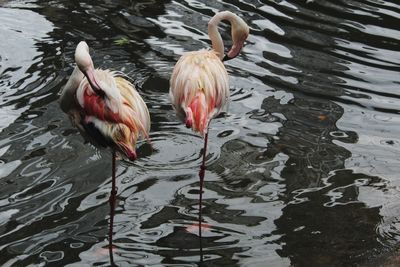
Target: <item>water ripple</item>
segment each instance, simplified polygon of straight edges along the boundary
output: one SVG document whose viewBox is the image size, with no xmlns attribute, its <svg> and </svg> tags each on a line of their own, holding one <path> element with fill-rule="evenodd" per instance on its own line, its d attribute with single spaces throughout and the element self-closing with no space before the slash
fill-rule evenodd
<svg viewBox="0 0 400 267">
<path fill-rule="evenodd" d="M 394 1 L 317 1 L 267 0 L 202 2 L 194 0 L 172 1 L 86 1 L 74 2 L 59 0 L 50 2 L 31 0 L 0 3 L 0 33 L 7 38 L 0 45 L 0 235 L 1 266 L 51 265 L 76 266 L 108 265 L 107 237 L 109 217 L 108 198 L 111 186 L 111 158 L 109 152 L 84 143 L 78 132 L 58 109 L 57 96 L 74 66 L 73 56 L 76 43 L 83 39 L 89 42 L 95 66 L 122 71 L 128 75 L 147 103 L 152 117 L 150 143 L 140 142 L 136 162 L 117 161 L 117 202 L 114 233 L 114 259 L 118 265 L 195 266 L 201 264 L 220 266 L 264 266 L 266 262 L 276 266 L 346 266 L 374 264 L 375 260 L 397 248 L 399 243 L 399 165 L 400 142 L 398 93 L 400 63 L 399 4 Z M 176 117 L 168 99 L 169 76 L 176 61 L 184 52 L 211 47 L 207 32 L 207 22 L 215 12 L 225 9 L 237 13 L 249 23 L 251 33 L 240 56 L 226 63 L 231 85 L 231 100 L 229 110 L 211 122 L 203 205 L 203 228 L 201 244 L 197 232 L 199 181 L 198 177 L 204 140 L 186 128 Z M 224 22 L 219 29 L 230 46 L 229 26 Z"/>
</svg>

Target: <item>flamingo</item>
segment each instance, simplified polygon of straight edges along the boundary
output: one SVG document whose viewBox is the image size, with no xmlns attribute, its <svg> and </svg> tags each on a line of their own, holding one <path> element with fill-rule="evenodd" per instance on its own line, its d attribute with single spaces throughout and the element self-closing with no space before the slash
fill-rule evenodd
<svg viewBox="0 0 400 267">
<path fill-rule="evenodd" d="M 89 48 L 86 42 L 82 41 L 77 45 L 75 52 L 75 58 L 76 66 L 66 84 L 62 90 L 60 98 L 60 106 L 63 112 L 67 113 L 72 123 L 86 140 L 98 147 L 110 147 L 112 152 L 112 187 L 109 200 L 111 212 L 110 221 L 110 251 L 112 244 L 112 230 L 116 195 L 115 178 L 115 170 L 116 152 L 126 157 L 132 161 L 136 159 L 136 143 L 138 139 L 142 137 L 148 139 L 150 127 L 150 117 L 149 112 L 145 103 L 132 84 L 126 79 L 122 73 L 108 70 L 94 69 L 94 65 L 89 53 Z"/>
<path fill-rule="evenodd" d="M 169 93 L 172 104 L 179 118 L 184 121 L 187 127 L 200 134 L 204 139 L 204 143 L 202 163 L 199 174 L 200 180 L 199 213 L 199 223 L 201 223 L 202 191 L 203 187 L 205 170 L 205 161 L 208 138 L 208 130 L 210 121 L 227 108 L 230 93 L 229 89 L 228 74 L 224 66 L 223 61 L 229 60 L 235 58 L 240 52 L 249 34 L 249 28 L 242 18 L 229 11 L 223 11 L 214 15 L 208 23 L 208 34 L 212 44 L 212 50 L 202 49 L 198 51 L 184 53 L 180 58 L 174 67 L 170 81 L 170 89 Z M 232 46 L 228 53 L 224 57 L 224 45 L 220 34 L 217 27 L 222 20 L 226 20 L 230 22 L 231 26 Z"/>
</svg>

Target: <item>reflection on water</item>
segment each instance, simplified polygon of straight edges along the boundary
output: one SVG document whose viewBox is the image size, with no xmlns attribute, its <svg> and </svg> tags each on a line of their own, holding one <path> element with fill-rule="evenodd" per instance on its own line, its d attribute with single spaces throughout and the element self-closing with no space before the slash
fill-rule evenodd
<svg viewBox="0 0 400 267">
<path fill-rule="evenodd" d="M 43 80 L 49 77 L 42 77 L 36 72 L 31 69 L 44 67 L 42 60 L 43 54 L 37 47 L 37 40 L 48 40 L 48 33 L 53 30 L 53 25 L 47 19 L 33 11 L 8 8 L 4 8 L 0 6 L 0 13 L 2 25 L 0 28 L 0 36 L 7 38 L 7 41 L 3 40 L 0 44 L 0 102 L 1 106 L 0 113 L 0 131 L 20 117 L 22 113 L 29 109 L 29 105 L 26 102 L 28 99 L 33 102 L 40 97 L 36 95 L 43 87 Z M 24 18 L 17 20 L 16 17 Z"/>
<path fill-rule="evenodd" d="M 106 0 L 86 1 L 0 1 L 0 106 L 0 264 L 6 266 L 100 266 L 109 264 L 108 246 L 109 194 L 111 185 L 110 154 L 83 143 L 81 137 L 58 108 L 57 95 L 73 68 L 73 53 L 77 43 L 84 38 L 92 48 L 95 66 L 123 71 L 135 80 L 152 114 L 152 147 L 144 143 L 138 148 L 139 158 L 135 163 L 121 162 L 117 165 L 118 196 L 114 224 L 114 261 L 119 266 L 179 264 L 190 267 L 199 263 L 218 266 L 295 266 L 361 266 L 391 255 L 399 245 L 399 185 L 400 122 L 398 102 L 400 78 L 399 23 L 400 5 L 394 1 L 272 1 L 268 0 L 203 2 L 199 1 L 110 1 Z M 211 46 L 207 34 L 207 21 L 218 10 L 229 10 L 242 16 L 251 27 L 251 34 L 242 54 L 236 59 L 226 63 L 231 80 L 232 99 L 228 113 L 214 120 L 211 126 L 203 204 L 204 227 L 200 246 L 196 228 L 198 212 L 198 172 L 201 161 L 202 139 L 189 131 L 177 120 L 168 100 L 168 80 L 175 62 L 183 52 Z M 230 42 L 228 25 L 221 25 L 222 37 Z"/>
</svg>

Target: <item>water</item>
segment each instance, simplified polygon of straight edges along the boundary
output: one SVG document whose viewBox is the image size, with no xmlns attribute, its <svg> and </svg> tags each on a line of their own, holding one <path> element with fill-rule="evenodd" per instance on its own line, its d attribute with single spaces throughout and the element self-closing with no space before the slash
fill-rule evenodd
<svg viewBox="0 0 400 267">
<path fill-rule="evenodd" d="M 111 157 L 108 150 L 100 151 L 85 143 L 58 107 L 58 93 L 72 71 L 74 48 L 79 41 L 86 40 L 92 49 L 95 66 L 123 71 L 134 79 L 149 107 L 152 119 L 152 152 L 146 144 L 140 144 L 139 158 L 135 163 L 119 162 L 117 169 L 118 202 L 115 219 L 114 260 L 118 266 L 197 266 L 362 266 L 390 261 L 396 256 L 400 239 L 400 138 L 400 90 L 400 18 L 400 4 L 395 0 L 353 0 L 276 1 L 268 0 L 228 1 L 113 1 L 17 0 L 0 2 L 0 200 L 0 266 L 108 266 L 110 261 L 107 246 L 109 214 L 108 198 L 111 185 Z M 229 10 L 243 17 L 251 27 L 251 34 L 241 56 L 226 63 L 230 78 L 232 100 L 228 113 L 214 120 L 210 130 L 203 214 L 206 226 L 200 243 L 197 233 L 198 170 L 201 162 L 202 139 L 187 129 L 177 120 L 168 100 L 168 80 L 175 62 L 183 52 L 208 47 L 207 21 L 218 10 Z M 222 24 L 223 39 L 229 40 L 229 27 Z"/>
</svg>

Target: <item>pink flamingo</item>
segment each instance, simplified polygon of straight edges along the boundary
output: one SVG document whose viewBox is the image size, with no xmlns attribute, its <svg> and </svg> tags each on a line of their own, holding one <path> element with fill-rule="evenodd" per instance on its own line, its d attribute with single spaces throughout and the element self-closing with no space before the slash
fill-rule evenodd
<svg viewBox="0 0 400 267">
<path fill-rule="evenodd" d="M 173 106 L 179 118 L 185 122 L 186 126 L 201 134 L 204 138 L 204 145 L 202 163 L 199 174 L 200 180 L 199 215 L 201 219 L 202 195 L 205 167 L 205 160 L 208 137 L 208 129 L 211 119 L 216 117 L 220 112 L 227 108 L 229 97 L 229 85 L 227 72 L 222 61 L 234 58 L 239 54 L 249 33 L 249 27 L 241 18 L 229 11 L 224 11 L 215 14 L 208 24 L 208 33 L 212 43 L 212 50 L 207 50 L 203 49 L 198 51 L 185 53 L 178 61 L 175 66 L 170 81 L 170 98 Z M 217 27 L 221 20 L 226 20 L 230 22 L 231 26 L 231 32 L 233 44 L 230 50 L 224 58 L 224 45 L 220 34 Z"/>
<path fill-rule="evenodd" d="M 133 161 L 136 159 L 136 143 L 139 137 L 148 138 L 150 127 L 150 116 L 146 105 L 142 98 L 131 83 L 125 79 L 123 73 L 106 70 L 94 69 L 94 65 L 89 53 L 89 46 L 83 41 L 77 45 L 75 52 L 75 58 L 76 66 L 61 93 L 60 102 L 60 106 L 63 111 L 68 114 L 72 123 L 86 140 L 98 147 L 110 147 L 112 151 L 112 188 L 109 201 L 111 210 L 110 223 L 110 250 L 112 245 L 112 231 L 114 212 L 116 193 L 115 182 L 115 171 L 116 151 Z"/>
</svg>

